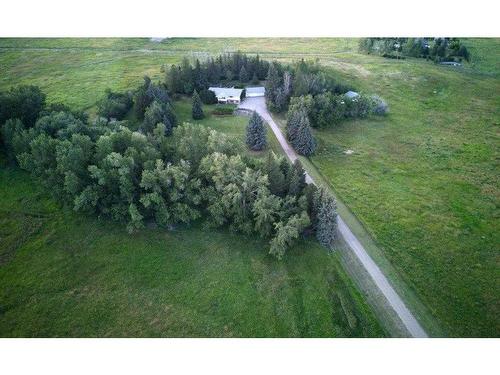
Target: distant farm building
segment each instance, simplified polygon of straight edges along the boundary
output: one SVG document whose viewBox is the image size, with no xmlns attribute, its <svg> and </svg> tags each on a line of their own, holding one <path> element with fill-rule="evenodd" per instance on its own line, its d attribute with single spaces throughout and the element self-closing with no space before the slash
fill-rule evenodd
<svg viewBox="0 0 500 375">
<path fill-rule="evenodd" d="M 345 97 L 346 97 L 350 99 L 354 99 L 360 96 L 359 95 L 357 92 L 351 91 L 349 91 L 345 93 Z"/>
<path fill-rule="evenodd" d="M 230 88 L 218 87 L 209 87 L 209 91 L 213 91 L 219 103 L 223 103 L 238 104 L 241 102 L 241 98 L 243 89 Z"/>
<path fill-rule="evenodd" d="M 244 90 L 246 90 L 246 97 L 261 97 L 265 96 L 265 87 L 248 87 Z"/>
</svg>

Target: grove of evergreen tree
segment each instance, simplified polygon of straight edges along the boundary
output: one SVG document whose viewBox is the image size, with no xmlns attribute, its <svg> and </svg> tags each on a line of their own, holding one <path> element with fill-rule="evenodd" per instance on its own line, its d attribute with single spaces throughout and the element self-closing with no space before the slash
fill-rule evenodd
<svg viewBox="0 0 500 375">
<path fill-rule="evenodd" d="M 193 66 L 186 57 L 180 65 L 172 65 L 166 72 L 166 85 L 171 93 L 178 94 L 192 95 L 193 91 L 196 90 L 200 93 L 211 85 L 236 86 L 247 83 L 251 76 L 263 81 L 267 74 L 269 63 L 260 59 L 259 55 L 253 56 L 248 56 L 240 52 L 229 54 L 222 54 L 215 58 L 211 58 L 201 62 L 197 59 Z"/>
</svg>

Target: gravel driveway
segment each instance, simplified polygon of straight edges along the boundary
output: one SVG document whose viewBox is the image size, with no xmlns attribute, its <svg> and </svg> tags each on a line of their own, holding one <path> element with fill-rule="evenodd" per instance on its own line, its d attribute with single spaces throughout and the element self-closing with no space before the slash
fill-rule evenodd
<svg viewBox="0 0 500 375">
<path fill-rule="evenodd" d="M 338 214 L 338 229 L 351 250 L 370 276 L 377 287 L 385 297 L 391 307 L 396 313 L 412 337 L 429 337 L 406 306 L 404 302 L 391 285 L 386 277 L 381 270 L 373 260 L 360 242 L 355 236 L 341 217 Z M 237 108 L 248 110 L 255 111 L 268 123 L 289 159 L 293 162 L 297 159 L 297 155 L 292 147 L 289 145 L 279 127 L 274 121 L 267 108 L 264 97 L 246 98 Z M 306 182 L 315 184 L 314 181 L 306 171 Z"/>
<path fill-rule="evenodd" d="M 278 126 L 274 121 L 267 109 L 264 97 L 253 97 L 251 98 L 247 98 L 237 107 L 239 108 L 247 110 L 255 111 L 268 123 L 279 142 L 281 146 L 292 163 L 297 159 L 297 155 L 293 148 L 288 144 L 283 134 Z M 309 185 L 309 183 L 315 183 L 306 171 L 306 181 Z"/>
</svg>

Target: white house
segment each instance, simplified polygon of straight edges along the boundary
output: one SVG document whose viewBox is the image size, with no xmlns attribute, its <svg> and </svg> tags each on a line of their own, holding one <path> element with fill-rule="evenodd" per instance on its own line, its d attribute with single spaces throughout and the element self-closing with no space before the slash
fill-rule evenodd
<svg viewBox="0 0 500 375">
<path fill-rule="evenodd" d="M 246 87 L 246 97 L 261 97 L 265 96 L 265 87 Z"/>
<path fill-rule="evenodd" d="M 209 91 L 210 91 L 214 92 L 215 96 L 216 96 L 219 103 L 224 103 L 239 104 L 241 100 L 241 96 L 243 91 L 243 89 L 230 88 L 218 87 L 209 87 Z"/>
</svg>

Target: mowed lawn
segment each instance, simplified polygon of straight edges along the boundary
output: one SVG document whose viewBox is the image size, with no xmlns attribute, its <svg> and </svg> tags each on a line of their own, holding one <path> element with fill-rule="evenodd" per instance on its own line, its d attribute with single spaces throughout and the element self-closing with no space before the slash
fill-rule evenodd
<svg viewBox="0 0 500 375">
<path fill-rule="evenodd" d="M 477 68 L 454 69 L 415 59 L 396 61 L 373 56 L 353 55 L 344 60 L 364 70 L 364 74 L 344 73 L 344 77 L 350 79 L 364 92 L 380 94 L 390 105 L 390 116 L 346 123 L 337 128 L 315 132 L 320 144 L 318 152 L 311 160 L 332 185 L 339 196 L 360 220 L 399 274 L 439 321 L 445 334 L 453 336 L 498 336 L 500 332 L 499 246 L 500 242 L 499 206 L 500 85 L 498 65 L 493 65 L 491 56 L 477 57 Z M 500 40 L 482 40 L 475 50 L 496 56 L 500 50 Z M 347 149 L 353 150 L 355 154 L 345 155 Z"/>
<path fill-rule="evenodd" d="M 221 116 L 212 113 L 217 105 L 203 105 L 205 117 L 200 120 L 192 120 L 192 102 L 190 98 L 184 98 L 174 101 L 174 107 L 179 123 L 188 122 L 194 124 L 198 124 L 209 127 L 223 133 L 244 144 L 246 137 L 246 128 L 249 121 L 249 117 L 244 115 L 227 115 Z M 259 152 L 250 151 L 246 146 L 242 146 L 247 151 L 248 155 L 259 158 L 266 157 L 269 150 L 271 150 L 277 154 L 285 154 L 271 129 L 267 125 L 267 148 Z"/>
<path fill-rule="evenodd" d="M 24 172 L 0 164 L 0 315 L 0 337 L 265 337 L 371 337 L 385 334 L 362 298 L 340 267 L 337 255 L 328 253 L 314 241 L 299 242 L 281 263 L 267 254 L 268 244 L 264 241 L 223 231 L 205 230 L 199 225 L 170 231 L 151 227 L 131 236 L 122 225 L 77 214 L 61 208 Z"/>
</svg>

